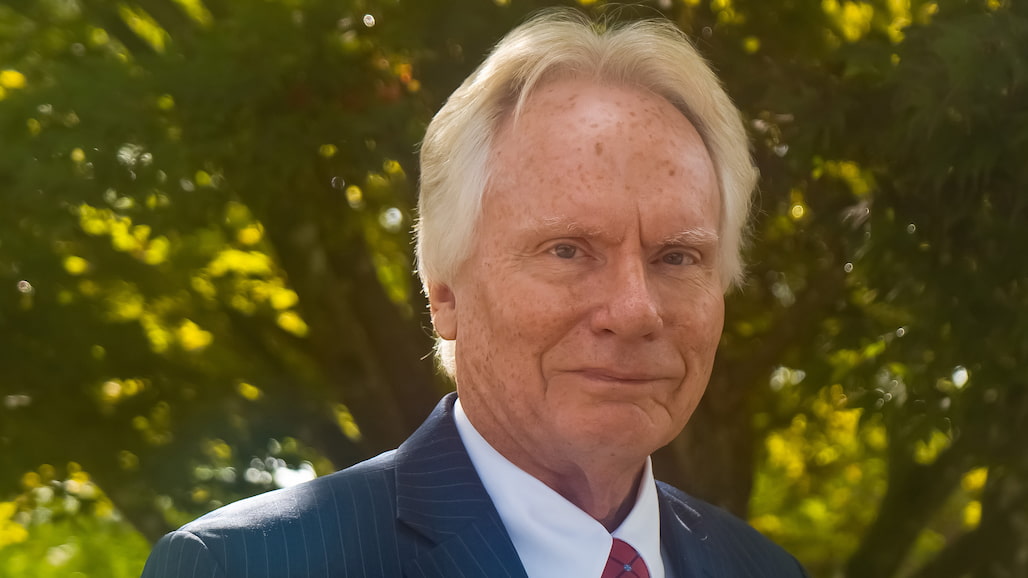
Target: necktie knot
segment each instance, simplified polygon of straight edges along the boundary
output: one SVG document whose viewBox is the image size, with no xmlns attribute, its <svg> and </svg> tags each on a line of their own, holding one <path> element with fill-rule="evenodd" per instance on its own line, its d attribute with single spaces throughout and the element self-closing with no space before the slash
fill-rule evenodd
<svg viewBox="0 0 1028 578">
<path fill-rule="evenodd" d="M 601 578 L 650 578 L 648 569 L 638 552 L 629 544 L 614 537 L 610 554 Z"/>
</svg>

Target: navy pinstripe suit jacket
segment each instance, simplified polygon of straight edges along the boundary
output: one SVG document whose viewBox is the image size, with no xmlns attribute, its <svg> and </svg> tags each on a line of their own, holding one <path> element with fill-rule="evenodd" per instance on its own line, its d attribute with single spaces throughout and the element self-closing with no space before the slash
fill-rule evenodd
<svg viewBox="0 0 1028 578">
<path fill-rule="evenodd" d="M 443 399 L 425 423 L 396 450 L 313 481 L 239 501 L 208 514 L 159 540 L 148 560 L 142 578 L 249 578 L 406 577 L 527 578 L 513 545 L 459 438 L 452 415 L 454 393 Z M 797 561 L 742 521 L 721 510 L 658 482 L 662 547 L 673 556 L 671 572 L 678 578 L 770 578 L 806 576 Z"/>
</svg>

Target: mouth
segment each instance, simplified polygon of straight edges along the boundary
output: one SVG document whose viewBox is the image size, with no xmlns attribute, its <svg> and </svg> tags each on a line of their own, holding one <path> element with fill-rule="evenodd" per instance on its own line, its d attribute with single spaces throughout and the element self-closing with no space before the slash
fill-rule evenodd
<svg viewBox="0 0 1028 578">
<path fill-rule="evenodd" d="M 611 383 L 646 384 L 666 380 L 665 376 L 648 372 L 636 372 L 620 370 L 615 370 L 603 368 L 587 368 L 569 372 L 594 381 L 607 382 Z"/>
</svg>

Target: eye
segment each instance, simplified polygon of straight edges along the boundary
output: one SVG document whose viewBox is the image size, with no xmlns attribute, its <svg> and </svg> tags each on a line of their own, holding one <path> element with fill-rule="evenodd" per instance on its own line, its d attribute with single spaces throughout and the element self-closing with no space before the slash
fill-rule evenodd
<svg viewBox="0 0 1028 578">
<path fill-rule="evenodd" d="M 693 255 L 680 251 L 675 251 L 664 254 L 661 258 L 662 263 L 670 265 L 678 265 L 691 264 L 695 263 L 697 259 Z"/>
<path fill-rule="evenodd" d="M 550 252 L 560 259 L 572 259 L 576 257 L 578 253 L 578 248 L 572 245 L 566 244 L 561 244 L 554 246 Z"/>
</svg>

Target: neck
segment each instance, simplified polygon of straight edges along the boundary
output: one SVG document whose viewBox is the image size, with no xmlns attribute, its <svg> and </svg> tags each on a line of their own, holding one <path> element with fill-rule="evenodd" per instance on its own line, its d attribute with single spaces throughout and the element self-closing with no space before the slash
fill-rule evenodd
<svg viewBox="0 0 1028 578">
<path fill-rule="evenodd" d="M 543 483 L 600 523 L 610 532 L 619 527 L 635 505 L 647 457 L 624 447 L 618 447 L 621 451 L 613 451 L 609 445 L 583 447 L 557 441 L 549 443 L 546 451 L 538 451 L 539 444 L 528 448 L 523 438 L 505 434 L 504 428 L 497 426 L 495 421 L 485 420 L 480 424 L 472 422 L 467 403 L 461 403 L 463 410 L 477 433 L 496 451 L 514 465 Z"/>
<path fill-rule="evenodd" d="M 618 528 L 635 505 L 644 465 L 633 468 L 614 470 L 608 475 L 597 472 L 589 474 L 580 469 L 562 473 L 545 470 L 541 471 L 529 469 L 520 464 L 516 464 L 527 472 L 535 477 L 602 524 L 610 533 Z"/>
<path fill-rule="evenodd" d="M 603 455 L 602 460 L 577 454 L 558 460 L 542 461 L 538 456 L 525 452 L 516 444 L 496 443 L 485 438 L 495 450 L 520 469 L 539 480 L 601 524 L 611 533 L 619 527 L 635 505 L 647 458 Z"/>
</svg>

